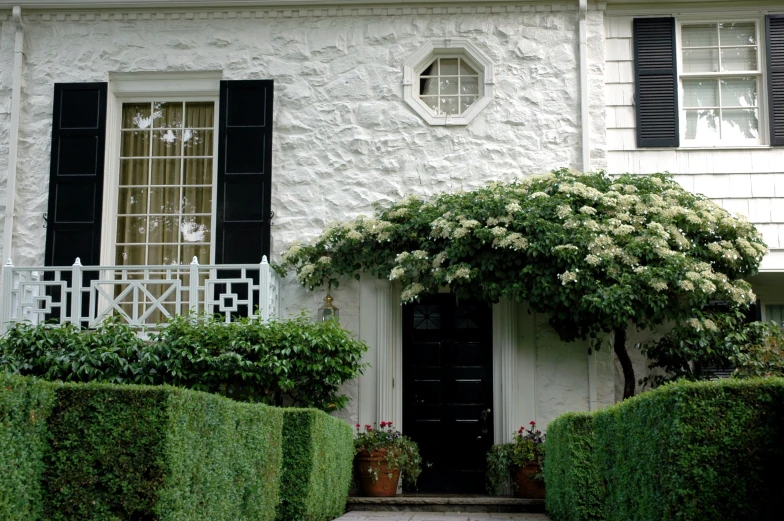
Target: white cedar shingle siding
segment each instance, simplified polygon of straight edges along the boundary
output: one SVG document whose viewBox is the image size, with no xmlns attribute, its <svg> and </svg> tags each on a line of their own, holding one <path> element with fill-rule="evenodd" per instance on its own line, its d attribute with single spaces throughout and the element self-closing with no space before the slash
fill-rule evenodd
<svg viewBox="0 0 784 521">
<path fill-rule="evenodd" d="M 688 150 L 684 149 L 637 149 L 635 138 L 634 79 L 632 53 L 632 17 L 607 16 L 605 25 L 606 61 L 605 88 L 607 103 L 607 130 L 608 172 L 613 173 L 631 172 L 644 174 L 666 171 L 674 174 L 677 181 L 686 189 L 705 194 L 732 213 L 743 213 L 757 226 L 770 248 L 784 248 L 784 147 L 749 149 Z"/>
</svg>

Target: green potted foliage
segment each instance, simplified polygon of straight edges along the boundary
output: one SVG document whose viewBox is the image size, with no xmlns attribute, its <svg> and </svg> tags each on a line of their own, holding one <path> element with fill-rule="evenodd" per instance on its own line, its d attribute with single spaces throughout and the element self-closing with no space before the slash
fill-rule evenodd
<svg viewBox="0 0 784 521">
<path fill-rule="evenodd" d="M 537 429 L 535 421 L 531 421 L 527 430 L 522 427 L 515 433 L 513 442 L 493 446 L 487 456 L 487 470 L 488 488 L 491 493 L 497 495 L 503 490 L 510 479 L 515 493 L 519 497 L 538 499 L 544 499 L 544 482 L 542 472 L 542 466 L 544 458 L 544 447 L 545 435 Z"/>
<path fill-rule="evenodd" d="M 417 445 L 413 440 L 392 428 L 392 422 L 381 421 L 379 429 L 375 429 L 370 425 L 364 425 L 364 431 L 360 431 L 360 424 L 356 424 L 356 435 L 354 440 L 356 469 L 363 493 L 369 496 L 392 496 L 396 494 L 400 475 L 402 470 L 404 482 L 408 485 L 414 486 L 421 471 L 421 459 Z"/>
</svg>

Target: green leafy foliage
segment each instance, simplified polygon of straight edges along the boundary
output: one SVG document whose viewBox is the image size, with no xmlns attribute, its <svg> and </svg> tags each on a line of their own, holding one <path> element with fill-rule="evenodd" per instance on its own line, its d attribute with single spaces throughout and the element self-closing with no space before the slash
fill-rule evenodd
<svg viewBox="0 0 784 521">
<path fill-rule="evenodd" d="M 312 288 L 363 272 L 403 283 L 402 301 L 416 300 L 419 295 L 438 292 L 440 287 L 449 287 L 459 300 L 472 297 L 495 303 L 503 296 L 519 302 L 528 301 L 533 311 L 545 313 L 563 340 L 591 337 L 629 326 L 649 327 L 686 315 L 716 299 L 747 306 L 753 297 L 749 284 L 741 278 L 755 272 L 766 250 L 760 234 L 749 222 L 733 217 L 707 198 L 687 192 L 666 174 L 609 176 L 601 172 L 584 174 L 563 170 L 510 183 L 499 183 L 468 192 L 440 195 L 426 201 L 412 196 L 376 213 L 375 217 L 334 224 L 308 245 L 294 244 L 284 255 L 279 270 L 295 269 L 300 284 Z"/>
<path fill-rule="evenodd" d="M 54 393 L 52 388 L 29 379 L 0 373 L 0 519 L 7 521 L 28 521 L 40 518 L 42 507 L 41 477 L 44 470 L 43 456 L 47 449 L 47 420 L 54 403 Z"/>
<path fill-rule="evenodd" d="M 313 323 L 304 316 L 292 320 L 264 323 L 244 319 L 228 324 L 218 317 L 206 316 L 187 317 L 179 316 L 173 318 L 147 341 L 142 340 L 131 327 L 115 321 L 107 321 L 94 330 L 81 330 L 69 324 L 61 325 L 16 323 L 0 341 L 0 366 L 10 373 L 38 376 L 52 381 L 168 384 L 220 394 L 238 400 L 264 403 L 314 407 L 325 410 L 336 410 L 344 407 L 349 399 L 338 391 L 343 382 L 357 377 L 363 369 L 361 358 L 367 348 L 364 343 L 353 338 L 334 321 Z"/>
<path fill-rule="evenodd" d="M 555 454 L 546 464 L 545 473 L 549 495 L 554 492 L 552 500 L 554 521 L 592 519 L 612 521 L 660 521 L 664 520 L 699 521 L 709 519 L 777 519 L 784 505 L 782 467 L 784 463 L 784 448 L 780 442 L 784 433 L 784 378 L 671 383 L 592 414 L 593 442 L 585 419 L 568 418 L 562 423 L 555 422 L 548 441 L 548 455 Z M 581 464 L 585 473 L 574 473 L 574 466 L 587 458 L 592 443 L 595 468 L 601 479 L 597 481 L 589 463 Z M 603 503 L 603 518 L 593 507 L 595 497 Z M 592 508 L 577 509 L 581 504 Z"/>
<path fill-rule="evenodd" d="M 285 409 L 283 428 L 283 458 L 280 494 L 281 498 L 276 514 L 276 521 L 329 521 L 343 515 L 352 477 L 353 450 L 351 429 L 345 422 L 311 409 Z"/>
<path fill-rule="evenodd" d="M 600 521 L 604 519 L 602 500 L 604 496 L 603 485 L 600 478 L 594 455 L 595 443 L 593 428 L 593 415 L 588 413 L 565 413 L 549 424 L 546 444 L 547 454 L 543 472 L 547 490 L 546 499 L 546 509 L 552 521 Z"/>
<path fill-rule="evenodd" d="M 545 459 L 545 435 L 536 428 L 536 421 L 531 421 L 528 429 L 522 426 L 513 435 L 513 442 L 495 445 L 491 449 L 487 455 L 487 471 L 486 471 L 488 490 L 491 494 L 500 494 L 504 489 L 510 478 L 519 468 L 535 462 L 542 467 Z M 542 479 L 541 474 L 537 474 L 536 479 Z M 512 485 L 516 487 L 516 482 L 512 480 Z"/>
<path fill-rule="evenodd" d="M 373 452 L 382 449 L 386 451 L 386 466 L 392 470 L 400 469 L 405 483 L 412 488 L 416 486 L 417 479 L 421 473 L 422 460 L 419 451 L 418 445 L 411 439 L 392 427 L 392 422 L 381 421 L 380 428 L 374 428 L 370 425 L 364 425 L 364 431 L 360 431 L 360 424 L 356 424 L 356 431 L 354 439 L 354 453 L 358 454 L 363 451 Z M 371 467 L 374 472 L 373 481 L 378 481 L 378 469 Z"/>
<path fill-rule="evenodd" d="M 775 376 L 784 376 L 784 332 L 774 323 L 746 322 L 746 315 L 739 310 L 724 312 L 705 313 L 697 311 L 689 318 L 680 322 L 667 334 L 658 340 L 642 347 L 643 352 L 653 361 L 649 367 L 665 369 L 666 375 L 656 374 L 642 379 L 641 383 L 655 386 L 678 379 L 701 380 L 713 377 L 712 368 L 735 368 L 733 376 L 740 378 Z"/>
</svg>

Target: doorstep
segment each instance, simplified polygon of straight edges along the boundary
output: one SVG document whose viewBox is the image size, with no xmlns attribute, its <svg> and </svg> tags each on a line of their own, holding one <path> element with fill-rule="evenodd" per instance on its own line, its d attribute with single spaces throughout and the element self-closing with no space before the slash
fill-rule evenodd
<svg viewBox="0 0 784 521">
<path fill-rule="evenodd" d="M 349 496 L 347 502 L 346 511 L 407 511 L 430 512 L 500 512 L 507 513 L 530 512 L 545 512 L 544 499 L 525 499 L 506 496 L 439 494 L 402 494 L 392 497 L 371 497 Z"/>
</svg>

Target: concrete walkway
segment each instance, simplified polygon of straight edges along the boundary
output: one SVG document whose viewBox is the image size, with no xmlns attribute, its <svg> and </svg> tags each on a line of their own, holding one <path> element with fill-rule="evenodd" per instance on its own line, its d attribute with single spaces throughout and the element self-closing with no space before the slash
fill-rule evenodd
<svg viewBox="0 0 784 521">
<path fill-rule="evenodd" d="M 549 521 L 547 514 L 533 513 L 468 513 L 450 512 L 446 513 L 410 512 L 372 512 L 352 511 L 334 521 Z"/>
</svg>

